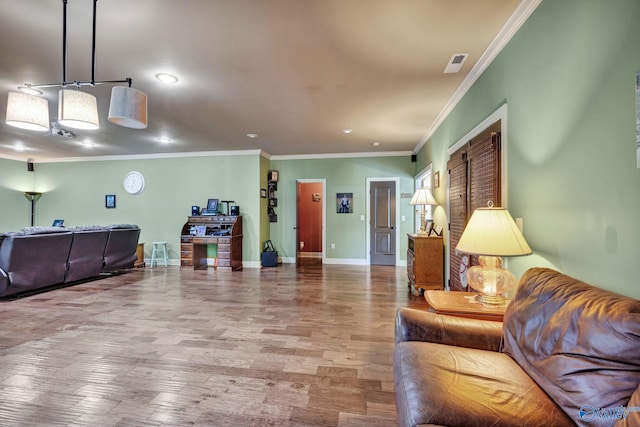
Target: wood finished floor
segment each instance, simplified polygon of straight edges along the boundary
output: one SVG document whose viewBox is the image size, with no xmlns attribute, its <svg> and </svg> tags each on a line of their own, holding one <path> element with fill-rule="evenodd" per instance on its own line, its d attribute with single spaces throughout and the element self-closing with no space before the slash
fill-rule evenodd
<svg viewBox="0 0 640 427">
<path fill-rule="evenodd" d="M 142 268 L 128 273 L 0 304 L 0 426 L 396 426 L 392 368 L 394 311 L 398 307 L 427 308 L 422 297 L 414 297 L 408 292 L 405 268 L 374 266 L 302 266 L 284 265 L 273 269 L 249 269 L 239 272 L 198 271 L 176 267 Z"/>
</svg>

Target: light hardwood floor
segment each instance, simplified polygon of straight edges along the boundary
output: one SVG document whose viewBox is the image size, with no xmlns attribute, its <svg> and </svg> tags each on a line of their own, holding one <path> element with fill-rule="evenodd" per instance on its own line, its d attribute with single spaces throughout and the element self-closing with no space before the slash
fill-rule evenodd
<svg viewBox="0 0 640 427">
<path fill-rule="evenodd" d="M 427 308 L 423 297 L 413 297 L 408 290 L 405 268 L 374 266 L 303 266 L 284 265 L 272 269 L 252 269 L 231 273 L 174 267 L 142 268 L 123 274 L 0 304 L 0 426 L 396 426 L 392 370 L 394 312 L 397 307 Z"/>
</svg>

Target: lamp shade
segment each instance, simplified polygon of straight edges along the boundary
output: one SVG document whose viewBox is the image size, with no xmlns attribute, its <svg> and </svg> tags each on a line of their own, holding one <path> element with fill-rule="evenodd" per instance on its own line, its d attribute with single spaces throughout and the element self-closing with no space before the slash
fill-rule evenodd
<svg viewBox="0 0 640 427">
<path fill-rule="evenodd" d="M 128 128 L 139 129 L 143 129 L 147 128 L 147 96 L 142 92 L 134 88 L 122 86 L 114 86 L 112 90 L 108 119 L 111 123 Z"/>
<path fill-rule="evenodd" d="M 99 128 L 98 110 L 96 97 L 88 93 L 73 89 L 60 89 L 59 95 L 58 122 L 62 125 L 73 128 L 82 129 L 87 129 L 91 130 Z"/>
<path fill-rule="evenodd" d="M 518 256 L 531 254 L 532 251 L 508 211 L 504 208 L 489 207 L 491 208 L 480 208 L 475 210 L 465 228 L 455 249 L 461 252 L 476 255 L 501 256 Z"/>
<path fill-rule="evenodd" d="M 47 131 L 49 128 L 49 116 L 48 103 L 46 99 L 38 96 L 19 92 L 9 92 L 8 96 L 6 116 L 6 123 L 12 126 L 29 130 L 42 131 Z"/>
<path fill-rule="evenodd" d="M 431 205 L 435 206 L 438 204 L 432 194 L 429 188 L 419 188 L 414 194 L 410 202 L 411 205 Z"/>
</svg>

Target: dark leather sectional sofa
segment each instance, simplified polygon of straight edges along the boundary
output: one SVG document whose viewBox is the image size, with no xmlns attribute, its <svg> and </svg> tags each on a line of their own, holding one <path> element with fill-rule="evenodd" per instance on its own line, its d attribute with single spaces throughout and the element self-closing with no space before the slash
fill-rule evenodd
<svg viewBox="0 0 640 427">
<path fill-rule="evenodd" d="M 107 226 L 85 226 L 69 228 L 55 227 L 28 227 L 20 231 L 0 234 L 0 298 L 11 297 L 21 294 L 34 292 L 54 285 L 69 284 L 97 277 L 101 274 L 132 268 L 137 258 L 136 252 L 140 231 L 138 225 L 126 224 L 115 224 Z"/>
</svg>

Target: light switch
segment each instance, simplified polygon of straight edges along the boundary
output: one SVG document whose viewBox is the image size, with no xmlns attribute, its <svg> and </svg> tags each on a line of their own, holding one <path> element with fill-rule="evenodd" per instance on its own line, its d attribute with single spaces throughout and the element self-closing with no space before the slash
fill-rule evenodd
<svg viewBox="0 0 640 427">
<path fill-rule="evenodd" d="M 365 215 L 361 215 L 360 218 L 361 221 L 365 221 Z"/>
<path fill-rule="evenodd" d="M 401 221 L 404 222 L 405 222 L 406 218 L 405 215 L 402 215 L 401 217 Z"/>
</svg>

